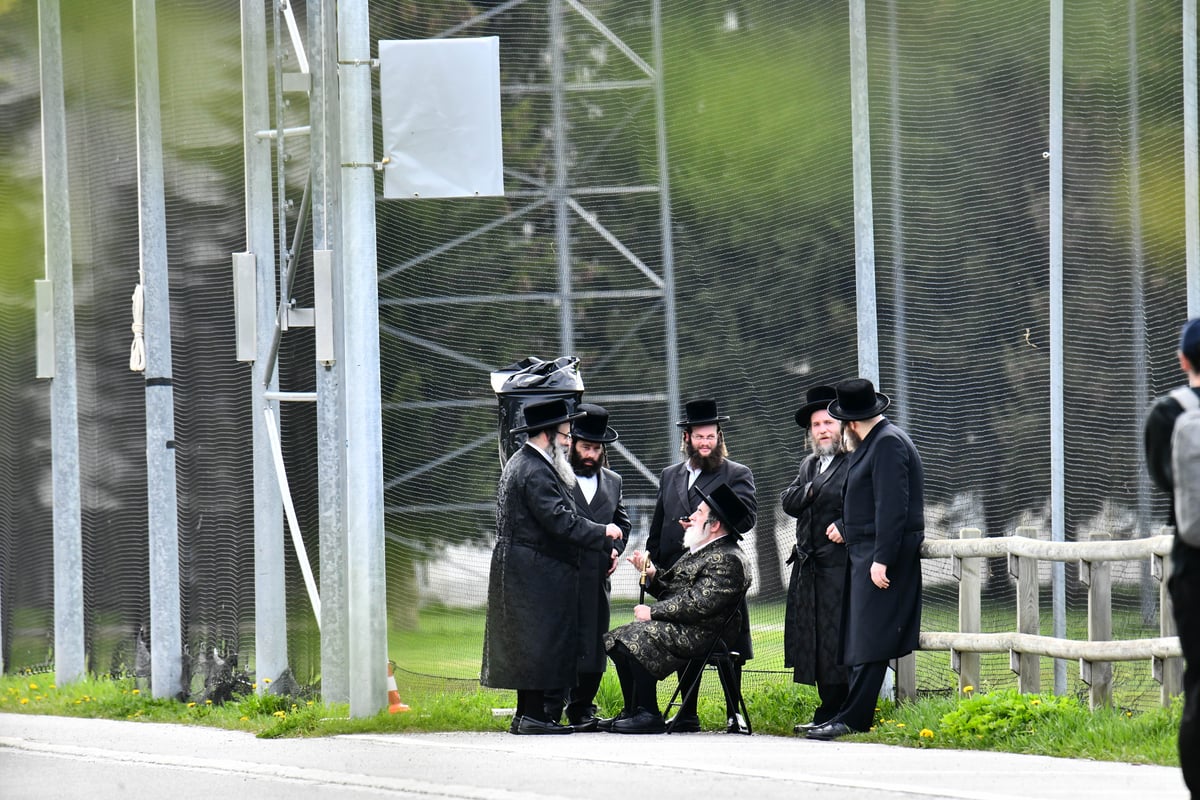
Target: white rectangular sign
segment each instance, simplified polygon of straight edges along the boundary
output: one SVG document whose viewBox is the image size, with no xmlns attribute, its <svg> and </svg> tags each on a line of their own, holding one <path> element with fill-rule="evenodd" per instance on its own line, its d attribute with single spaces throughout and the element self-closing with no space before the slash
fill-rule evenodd
<svg viewBox="0 0 1200 800">
<path fill-rule="evenodd" d="M 498 37 L 429 40 L 380 40 L 379 45 L 383 154 L 388 160 L 384 167 L 384 198 L 441 198 L 503 195 L 499 52 Z"/>
</svg>

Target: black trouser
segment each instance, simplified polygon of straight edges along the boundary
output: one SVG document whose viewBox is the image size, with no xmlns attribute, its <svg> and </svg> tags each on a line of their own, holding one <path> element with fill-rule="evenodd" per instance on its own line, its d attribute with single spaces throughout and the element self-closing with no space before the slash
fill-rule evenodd
<svg viewBox="0 0 1200 800">
<path fill-rule="evenodd" d="M 819 697 L 821 701 L 813 716 L 813 723 L 820 725 L 831 720 L 846 702 L 850 688 L 847 683 L 840 681 L 833 683 L 818 679 L 816 685 Z"/>
<path fill-rule="evenodd" d="M 889 663 L 887 660 L 851 666 L 850 681 L 845 700 L 840 710 L 829 720 L 842 722 L 854 731 L 863 732 L 868 731 L 873 723 L 879 696 Z"/>
<path fill-rule="evenodd" d="M 1172 554 L 1173 566 L 1168 586 L 1173 606 L 1173 611 L 1185 664 L 1183 680 L 1184 706 L 1178 740 L 1179 755 L 1184 780 L 1194 799 L 1200 798 L 1200 549 L 1191 548 L 1177 541 Z"/>
<path fill-rule="evenodd" d="M 596 709 L 594 701 L 602 680 L 603 672 L 579 672 L 578 677 L 578 686 L 569 689 L 547 690 L 544 708 L 549 719 L 559 721 L 565 708 L 568 721 L 573 724 L 595 715 Z"/>
<path fill-rule="evenodd" d="M 617 644 L 609 653 L 619 679 L 623 697 L 624 709 L 631 716 L 640 708 L 655 714 L 661 714 L 657 702 L 657 679 L 643 667 L 621 642 Z"/>
</svg>

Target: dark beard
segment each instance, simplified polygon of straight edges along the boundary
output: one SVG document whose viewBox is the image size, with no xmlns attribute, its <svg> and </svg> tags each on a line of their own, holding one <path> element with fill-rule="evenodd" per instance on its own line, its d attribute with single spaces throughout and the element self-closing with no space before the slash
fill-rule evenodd
<svg viewBox="0 0 1200 800">
<path fill-rule="evenodd" d="M 596 476 L 600 469 L 601 465 L 598 461 L 590 465 L 585 464 L 582 458 L 573 446 L 569 455 L 569 461 L 574 473 L 578 476 L 590 478 Z"/>
<path fill-rule="evenodd" d="M 703 472 L 711 472 L 717 470 L 722 464 L 724 460 L 724 456 L 720 455 L 716 450 L 712 451 L 709 456 L 701 456 L 694 446 L 688 445 L 688 463 L 694 469 L 698 469 Z"/>
</svg>

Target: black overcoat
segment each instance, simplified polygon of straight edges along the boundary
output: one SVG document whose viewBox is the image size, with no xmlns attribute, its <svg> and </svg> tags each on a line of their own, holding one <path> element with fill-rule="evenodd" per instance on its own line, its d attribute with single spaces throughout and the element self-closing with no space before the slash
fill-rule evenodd
<svg viewBox="0 0 1200 800">
<path fill-rule="evenodd" d="M 848 683 L 847 670 L 839 664 L 840 631 L 847 564 L 846 546 L 829 540 L 825 532 L 832 522 L 842 531 L 842 498 L 847 470 L 847 455 L 838 452 L 824 472 L 819 472 L 819 457 L 810 454 L 801 463 L 797 477 L 780 495 L 784 512 L 796 518 L 796 544 L 788 560 L 791 566 L 784 634 L 784 664 L 792 668 L 795 683 L 831 685 Z"/>
<path fill-rule="evenodd" d="M 611 650 L 619 640 L 647 671 L 660 680 L 683 667 L 690 660 L 704 655 L 734 606 L 744 595 L 752 580 L 749 562 L 733 536 L 723 536 L 695 553 L 687 552 L 670 569 L 658 571 L 647 588 L 658 600 L 650 606 L 652 620 L 630 622 L 607 633 L 604 638 L 606 650 Z M 741 627 L 739 617 L 723 633 L 734 638 Z"/>
<path fill-rule="evenodd" d="M 602 551 L 584 551 L 581 555 L 579 577 L 579 627 L 580 643 L 578 671 L 594 673 L 605 671 L 607 661 L 602 638 L 610 624 L 610 581 L 607 575 L 611 564 L 611 552 L 623 553 L 631 528 L 630 518 L 623 504 L 621 475 L 607 468 L 601 468 L 598 474 L 597 490 L 589 504 L 578 484 L 574 487 L 573 496 L 577 510 L 581 515 L 597 523 L 618 525 L 625 537 L 620 540 L 608 540 L 611 544 Z"/>
<path fill-rule="evenodd" d="M 922 580 L 919 550 L 924 537 L 923 468 L 919 453 L 905 432 L 884 418 L 870 431 L 860 445 L 849 454 L 843 504 L 843 533 L 850 562 L 843 613 L 842 664 L 852 665 L 883 661 L 903 656 L 917 648 L 920 629 Z M 872 561 L 886 565 L 890 586 L 879 590 L 869 578 Z"/>
<path fill-rule="evenodd" d="M 487 687 L 530 690 L 575 686 L 577 669 L 579 567 L 581 550 L 609 551 L 604 526 L 578 515 L 570 493 L 546 458 L 526 443 L 506 463 L 497 488 L 496 540 L 491 559 L 481 675 L 481 684 Z"/>
<path fill-rule="evenodd" d="M 647 549 L 654 564 L 660 569 L 671 567 L 686 551 L 683 545 L 684 530 L 678 519 L 691 515 L 700 502 L 699 488 L 707 495 L 722 483 L 727 483 L 749 510 L 749 517 L 741 523 L 743 531 L 748 531 L 756 525 L 757 505 L 753 472 L 746 466 L 726 458 L 715 470 L 701 472 L 692 486 L 688 486 L 689 473 L 686 460 L 665 468 L 661 474 L 655 508 L 648 534 Z M 748 608 L 743 602 L 741 619 L 742 629 L 734 648 L 740 654 L 743 661 L 753 657 L 753 651 Z"/>
</svg>

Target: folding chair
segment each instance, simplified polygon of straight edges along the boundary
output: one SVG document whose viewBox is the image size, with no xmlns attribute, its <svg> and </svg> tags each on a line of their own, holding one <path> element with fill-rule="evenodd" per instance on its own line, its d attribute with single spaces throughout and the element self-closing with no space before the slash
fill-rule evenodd
<svg viewBox="0 0 1200 800">
<path fill-rule="evenodd" d="M 672 717 L 671 711 L 680 707 L 697 694 L 704 672 L 708 666 L 716 667 L 726 702 L 727 715 L 739 715 L 745 726 L 739 725 L 739 732 L 748 735 L 752 734 L 751 721 L 741 688 L 740 674 L 737 668 L 738 652 L 730 649 L 724 640 L 724 633 L 736 618 L 743 604 L 744 594 L 732 607 L 720 626 L 703 659 L 697 658 L 688 663 L 690 668 L 697 667 L 694 678 L 686 688 L 684 682 L 689 670 L 685 670 L 666 707 L 665 715 L 669 718 L 666 728 L 668 734 L 674 732 L 676 717 Z"/>
</svg>

